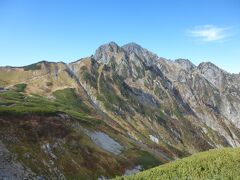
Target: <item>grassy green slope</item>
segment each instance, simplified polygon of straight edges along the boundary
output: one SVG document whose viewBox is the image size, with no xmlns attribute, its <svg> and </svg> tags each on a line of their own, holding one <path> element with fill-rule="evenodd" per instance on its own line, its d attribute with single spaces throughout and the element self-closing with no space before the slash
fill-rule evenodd
<svg viewBox="0 0 240 180">
<path fill-rule="evenodd" d="M 19 115 L 25 115 L 30 113 L 34 114 L 47 115 L 55 115 L 61 112 L 65 113 L 73 117 L 82 121 L 86 121 L 90 122 L 93 121 L 96 123 L 89 115 L 90 111 L 89 107 L 85 104 L 81 100 L 76 94 L 74 89 L 68 88 L 62 90 L 58 90 L 53 93 L 53 99 L 51 100 L 45 97 L 37 95 L 29 95 L 24 92 L 27 85 L 25 84 L 17 84 L 11 89 L 4 92 L 0 93 L 0 115 L 12 114 Z"/>
<path fill-rule="evenodd" d="M 223 148 L 219 149 L 211 150 L 193 155 L 189 157 L 179 160 L 144 171 L 132 176 L 126 177 L 120 177 L 115 179 L 122 179 L 126 180 L 130 179 L 137 180 L 142 180 L 149 179 L 153 180 L 157 179 L 161 180 L 161 179 L 165 180 L 172 179 L 227 179 L 240 179 L 240 148 Z"/>
</svg>

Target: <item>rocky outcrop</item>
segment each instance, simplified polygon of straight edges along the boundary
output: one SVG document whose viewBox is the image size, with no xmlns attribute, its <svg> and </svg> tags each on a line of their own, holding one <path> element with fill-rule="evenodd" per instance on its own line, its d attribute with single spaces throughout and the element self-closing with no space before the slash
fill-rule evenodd
<svg viewBox="0 0 240 180">
<path fill-rule="evenodd" d="M 37 177 L 36 174 L 32 172 L 29 168 L 25 167 L 22 163 L 18 162 L 16 156 L 10 152 L 9 151 L 1 141 L 0 142 L 0 179 L 14 179 L 18 180 L 25 179 L 39 179 L 42 177 Z"/>
</svg>

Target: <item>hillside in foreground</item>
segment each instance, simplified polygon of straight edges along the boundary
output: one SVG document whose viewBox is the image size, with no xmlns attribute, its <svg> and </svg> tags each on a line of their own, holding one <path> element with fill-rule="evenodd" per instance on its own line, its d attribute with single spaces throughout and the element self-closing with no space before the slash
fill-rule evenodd
<svg viewBox="0 0 240 180">
<path fill-rule="evenodd" d="M 115 179 L 129 180 L 128 179 L 134 180 L 147 179 L 161 179 L 165 180 L 170 179 L 240 179 L 240 170 L 239 172 L 240 164 L 240 148 L 223 148 L 221 149 L 217 149 L 211 150 L 193 155 L 189 157 L 185 158 L 169 163 L 144 171 L 132 176 L 120 177 Z"/>
</svg>

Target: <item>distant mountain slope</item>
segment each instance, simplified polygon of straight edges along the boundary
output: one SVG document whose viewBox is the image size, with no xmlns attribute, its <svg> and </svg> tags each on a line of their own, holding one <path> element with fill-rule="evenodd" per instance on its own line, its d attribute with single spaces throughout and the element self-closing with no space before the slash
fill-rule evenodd
<svg viewBox="0 0 240 180">
<path fill-rule="evenodd" d="M 215 179 L 240 179 L 240 170 L 239 172 L 240 164 L 240 148 L 224 148 L 222 149 L 217 149 L 195 154 L 189 157 L 177 160 L 173 162 L 169 163 L 144 171 L 132 176 L 122 177 L 116 178 L 116 180 L 141 180 L 145 179 L 158 180 L 165 180 L 180 179 L 178 180 L 187 179 L 196 179 L 200 180 Z"/>
<path fill-rule="evenodd" d="M 173 61 L 162 58 L 133 42 L 120 47 L 114 41 L 99 47 L 93 55 L 68 64 L 61 62 L 56 63 L 43 61 L 24 67 L 0 67 L 0 140 L 17 158 L 24 165 L 32 170 L 35 174 L 51 178 L 55 177 L 60 173 L 64 177 L 78 177 L 95 179 L 100 176 L 111 177 L 122 174 L 126 171 L 137 166 L 143 170 L 166 162 L 198 152 L 218 147 L 238 147 L 240 142 L 240 75 L 228 73 L 208 61 L 197 66 L 186 59 L 180 59 Z M 60 142 L 64 152 L 71 161 L 69 161 L 55 148 L 57 159 L 53 158 L 49 150 L 57 147 L 56 142 Z M 110 172 L 106 167 L 109 162 L 114 163 Z M 23 159 L 26 153 L 30 153 L 31 158 Z M 34 165 L 36 161 L 42 164 L 37 169 Z M 106 140 L 111 144 L 102 144 Z M 80 161 L 74 161 L 75 157 Z M 68 174 L 70 168 L 72 173 Z M 40 152 L 35 157 L 36 152 Z"/>
</svg>

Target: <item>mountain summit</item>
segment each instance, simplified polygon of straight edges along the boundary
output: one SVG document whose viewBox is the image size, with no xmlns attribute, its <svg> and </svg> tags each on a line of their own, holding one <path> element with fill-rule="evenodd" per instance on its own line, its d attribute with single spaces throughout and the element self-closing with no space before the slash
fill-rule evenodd
<svg viewBox="0 0 240 180">
<path fill-rule="evenodd" d="M 236 74 L 230 74 L 211 63 L 202 63 L 196 66 L 187 59 L 178 59 L 173 61 L 162 58 L 133 42 L 120 47 L 114 41 L 99 47 L 94 55 L 69 64 L 63 63 L 41 62 L 23 67 L 0 67 L 0 151 L 7 156 L 16 155 L 18 161 L 4 162 L 7 169 L 3 172 L 11 177 L 14 168 L 19 167 L 16 173 L 23 178 L 29 177 L 62 178 L 71 178 L 96 179 L 101 176 L 112 177 L 126 173 L 137 167 L 141 169 L 145 169 L 185 156 L 201 151 L 219 147 L 238 147 L 240 143 L 240 76 Z M 25 166 L 29 171 L 23 171 Z"/>
</svg>

